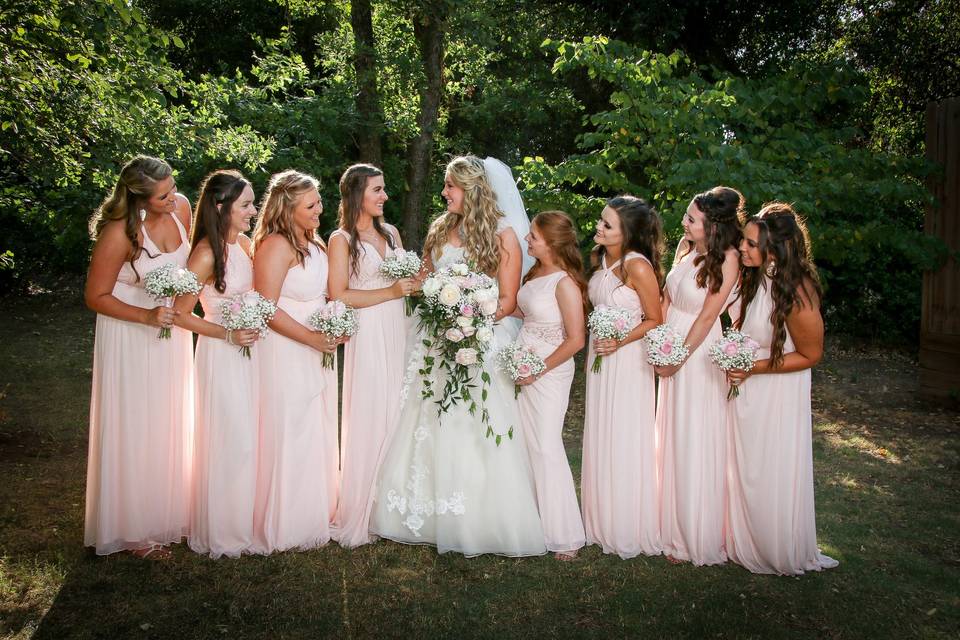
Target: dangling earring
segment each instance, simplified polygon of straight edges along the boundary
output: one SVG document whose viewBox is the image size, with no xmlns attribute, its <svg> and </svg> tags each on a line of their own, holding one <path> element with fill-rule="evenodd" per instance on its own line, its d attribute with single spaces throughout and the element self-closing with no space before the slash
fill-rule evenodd
<svg viewBox="0 0 960 640">
<path fill-rule="evenodd" d="M 777 271 L 776 265 L 775 261 L 771 260 L 765 268 L 765 272 L 768 277 L 772 278 L 776 275 Z"/>
<path fill-rule="evenodd" d="M 144 221 L 147 215 L 147 214 L 146 210 L 141 208 L 139 211 L 139 216 L 141 221 Z"/>
</svg>

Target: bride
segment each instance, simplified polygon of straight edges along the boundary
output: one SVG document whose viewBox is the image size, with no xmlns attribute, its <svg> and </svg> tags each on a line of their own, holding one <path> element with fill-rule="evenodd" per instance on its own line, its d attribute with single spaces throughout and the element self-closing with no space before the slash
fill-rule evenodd
<svg viewBox="0 0 960 640">
<path fill-rule="evenodd" d="M 515 318 L 507 317 L 514 311 L 526 254 L 521 245 L 530 225 L 509 169 L 496 159 L 468 156 L 455 158 L 447 166 L 443 194 L 448 210 L 431 224 L 425 243 L 423 257 L 429 271 L 464 262 L 498 280 L 499 302 L 493 340 L 481 368 L 491 377 L 485 404 L 491 425 L 498 434 L 512 430 L 512 438 L 503 437 L 499 446 L 482 423 L 479 410 L 473 416 L 461 401 L 440 414 L 435 399 L 421 397 L 425 352 L 420 334 L 407 342 L 412 348 L 405 376 L 401 417 L 381 464 L 370 526 L 371 533 L 403 543 L 436 545 L 438 552 L 454 551 L 470 556 L 490 553 L 512 556 L 540 555 L 546 551 L 527 451 L 523 438 L 513 381 L 497 368 L 495 352 L 515 339 L 519 328 Z M 432 367 L 430 386 L 441 389 L 445 374 L 442 367 Z M 479 366 L 474 381 L 480 379 Z"/>
</svg>

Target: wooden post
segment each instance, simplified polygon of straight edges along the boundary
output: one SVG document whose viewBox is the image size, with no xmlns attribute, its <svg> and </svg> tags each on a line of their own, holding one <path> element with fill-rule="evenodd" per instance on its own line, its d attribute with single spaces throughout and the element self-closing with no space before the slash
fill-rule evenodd
<svg viewBox="0 0 960 640">
<path fill-rule="evenodd" d="M 925 272 L 923 280 L 920 343 L 920 388 L 922 397 L 955 405 L 960 404 L 960 266 L 952 255 L 939 270 Z M 926 112 L 926 153 L 928 158 L 941 166 L 944 172 L 928 179 L 928 186 L 936 201 L 926 208 L 924 227 L 926 233 L 941 238 L 953 253 L 960 251 L 960 98 L 951 98 L 942 101 L 929 103 Z"/>
</svg>

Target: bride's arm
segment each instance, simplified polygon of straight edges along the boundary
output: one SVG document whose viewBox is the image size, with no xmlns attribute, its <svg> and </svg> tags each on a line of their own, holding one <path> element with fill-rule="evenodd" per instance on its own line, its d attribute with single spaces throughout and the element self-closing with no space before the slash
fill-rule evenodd
<svg viewBox="0 0 960 640">
<path fill-rule="evenodd" d="M 498 238 L 500 258 L 497 276 L 499 292 L 498 310 L 495 319 L 497 321 L 513 313 L 517 305 L 516 298 L 520 285 L 520 280 L 522 265 L 521 246 L 512 228 L 507 228 L 498 234 Z"/>
</svg>

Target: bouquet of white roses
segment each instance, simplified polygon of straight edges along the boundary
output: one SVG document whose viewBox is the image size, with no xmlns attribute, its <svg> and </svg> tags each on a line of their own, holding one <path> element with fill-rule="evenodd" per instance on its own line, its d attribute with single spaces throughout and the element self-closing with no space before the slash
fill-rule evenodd
<svg viewBox="0 0 960 640">
<path fill-rule="evenodd" d="M 355 310 L 351 307 L 338 300 L 328 301 L 328 302 L 308 317 L 308 323 L 315 330 L 336 338 L 355 335 L 358 327 L 358 322 Z M 332 369 L 334 365 L 334 355 L 330 353 L 323 353 L 323 367 Z"/>
<path fill-rule="evenodd" d="M 730 328 L 709 348 L 708 352 L 713 362 L 722 370 L 726 372 L 732 369 L 737 369 L 748 371 L 753 368 L 755 352 L 760 347 L 757 342 L 742 332 Z M 739 395 L 739 387 L 731 384 L 727 396 L 728 400 Z"/>
<path fill-rule="evenodd" d="M 265 336 L 267 332 L 267 325 L 276 312 L 276 305 L 271 301 L 264 298 L 257 291 L 250 291 L 242 294 L 238 294 L 231 299 L 222 302 L 220 308 L 223 326 L 229 331 L 240 330 L 258 330 L 261 337 Z M 251 355 L 250 346 L 240 346 L 240 353 L 249 359 Z"/>
<path fill-rule="evenodd" d="M 629 334 L 633 327 L 631 323 L 632 313 L 628 310 L 623 308 L 604 305 L 599 305 L 588 315 L 587 325 L 592 335 L 599 339 L 605 339 L 612 338 L 618 341 L 622 340 Z M 593 361 L 591 371 L 597 374 L 601 369 L 602 356 L 597 355 Z"/>
<path fill-rule="evenodd" d="M 684 341 L 685 337 L 668 324 L 661 324 L 646 333 L 645 338 L 647 345 L 648 362 L 655 366 L 668 366 L 680 364 L 689 356 L 689 350 Z"/>
<path fill-rule="evenodd" d="M 194 273 L 171 262 L 163 265 L 145 274 L 144 279 L 144 285 L 145 291 L 166 306 L 171 307 L 176 296 L 188 294 L 198 294 L 202 287 Z M 158 339 L 168 339 L 172 336 L 170 327 L 161 327 L 158 335 Z"/>
<path fill-rule="evenodd" d="M 420 257 L 413 251 L 406 251 L 402 249 L 395 249 L 392 255 L 388 256 L 381 262 L 379 270 L 381 274 L 388 278 L 396 280 L 414 277 L 419 273 L 422 267 L 422 262 Z M 409 296 L 405 296 L 405 303 L 406 315 L 411 316 L 413 311 L 413 303 Z"/>
<path fill-rule="evenodd" d="M 514 342 L 501 350 L 497 356 L 502 370 L 515 381 L 530 376 L 536 376 L 545 371 L 546 367 L 544 360 L 535 352 L 533 348 L 520 342 Z M 521 389 L 520 385 L 515 385 L 515 399 L 519 394 Z"/>
<path fill-rule="evenodd" d="M 471 394 L 475 372 L 480 367 L 482 387 L 479 399 L 482 421 L 487 427 L 487 436 L 495 435 L 498 445 L 503 435 L 512 436 L 512 427 L 505 431 L 490 425 L 488 412 L 484 405 L 490 378 L 482 369 L 485 355 L 493 336 L 492 324 L 498 307 L 499 293 L 497 282 L 485 274 L 472 271 L 466 264 L 455 264 L 434 272 L 424 281 L 422 290 L 424 301 L 418 308 L 421 328 L 425 329 L 428 338 L 423 342 L 428 351 L 424 359 L 422 398 L 427 398 L 436 396 L 431 384 L 431 375 L 434 365 L 444 368 L 448 374 L 444 388 L 437 400 L 438 413 L 443 413 L 460 401 L 467 403 L 471 414 L 476 413 L 478 399 Z"/>
</svg>

